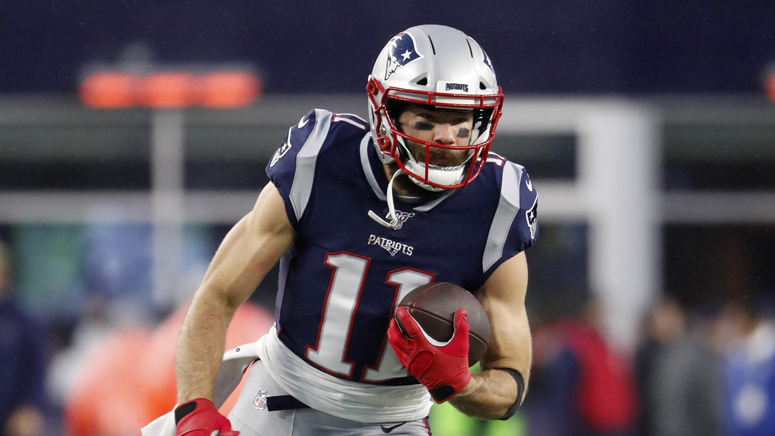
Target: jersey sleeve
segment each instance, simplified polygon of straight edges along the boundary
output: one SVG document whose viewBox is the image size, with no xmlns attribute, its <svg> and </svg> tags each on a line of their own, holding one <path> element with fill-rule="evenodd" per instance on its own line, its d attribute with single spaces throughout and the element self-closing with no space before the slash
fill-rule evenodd
<svg viewBox="0 0 775 436">
<path fill-rule="evenodd" d="M 288 133 L 282 144 L 273 155 L 266 168 L 266 174 L 278 190 L 284 200 L 287 216 L 292 226 L 298 233 L 308 203 L 315 175 L 315 167 L 318 154 L 327 136 L 332 114 L 324 110 L 316 109 L 309 112 L 296 124 L 289 128 Z"/>
<path fill-rule="evenodd" d="M 524 167 L 507 161 L 503 167 L 501 182 L 499 202 L 490 228 L 482 262 L 482 268 L 484 275 L 482 283 L 502 263 L 533 245 L 538 237 L 538 224 L 537 220 L 538 198 L 537 193 Z"/>
<path fill-rule="evenodd" d="M 515 234 L 514 249 L 513 254 L 516 254 L 532 246 L 536 242 L 538 235 L 538 195 L 527 172 L 523 169 L 519 187 L 520 193 L 520 210 L 516 221 L 512 230 Z"/>
</svg>

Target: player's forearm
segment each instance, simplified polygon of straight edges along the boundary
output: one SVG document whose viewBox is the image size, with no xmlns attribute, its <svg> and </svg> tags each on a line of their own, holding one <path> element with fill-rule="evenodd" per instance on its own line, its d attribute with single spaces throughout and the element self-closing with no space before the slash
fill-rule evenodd
<svg viewBox="0 0 775 436">
<path fill-rule="evenodd" d="M 500 419 L 514 403 L 517 395 L 518 387 L 511 375 L 504 371 L 493 369 L 484 371 L 479 374 L 474 374 L 469 384 L 455 396 L 450 399 L 450 403 L 467 415 L 483 419 Z"/>
<path fill-rule="evenodd" d="M 225 339 L 227 328 L 236 308 L 229 305 L 227 300 L 215 293 L 200 289 L 194 298 L 186 316 L 178 340 L 175 359 L 175 370 L 178 392 L 177 403 L 181 404 L 195 398 L 207 398 L 212 400 L 214 387 L 214 379 L 222 359 L 225 346 Z"/>
</svg>

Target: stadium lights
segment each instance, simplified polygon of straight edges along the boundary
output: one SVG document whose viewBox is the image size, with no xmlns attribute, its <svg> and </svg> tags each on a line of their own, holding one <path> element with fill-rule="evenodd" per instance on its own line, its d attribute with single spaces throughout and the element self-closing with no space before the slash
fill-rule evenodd
<svg viewBox="0 0 775 436">
<path fill-rule="evenodd" d="M 100 109 L 120 109 L 136 107 L 144 107 L 166 109 L 200 106 L 209 108 L 224 109 L 245 107 L 255 102 L 262 94 L 262 83 L 258 76 L 248 69 L 193 69 L 179 68 L 169 70 L 145 72 L 141 73 L 107 69 L 94 70 L 85 75 L 79 86 L 79 95 L 82 102 L 87 106 Z"/>
</svg>

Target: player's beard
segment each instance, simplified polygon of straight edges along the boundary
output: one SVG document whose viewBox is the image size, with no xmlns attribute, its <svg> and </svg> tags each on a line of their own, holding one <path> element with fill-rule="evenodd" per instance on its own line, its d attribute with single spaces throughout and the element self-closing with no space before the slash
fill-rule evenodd
<svg viewBox="0 0 775 436">
<path fill-rule="evenodd" d="M 411 180 L 409 174 L 403 174 L 395 178 L 394 187 L 395 191 L 399 196 L 415 198 L 418 203 L 424 203 L 435 199 L 444 194 L 446 190 L 438 191 L 431 191 L 420 186 Z M 467 160 L 469 150 L 465 149 L 457 150 L 449 149 L 438 147 L 429 147 L 430 151 L 430 164 L 441 166 L 458 166 L 464 164 Z M 407 147 L 418 162 L 425 163 L 426 146 L 422 144 L 411 140 L 405 139 Z M 388 165 L 390 179 L 398 169 L 397 163 L 393 162 Z"/>
<path fill-rule="evenodd" d="M 458 150 L 433 146 L 429 146 L 429 158 L 428 162 L 432 165 L 447 167 L 455 167 L 461 165 L 466 162 L 470 153 L 471 149 L 460 149 Z M 411 140 L 405 139 L 406 146 L 412 154 L 417 162 L 424 164 L 426 157 L 426 145 Z"/>
<path fill-rule="evenodd" d="M 405 173 L 397 176 L 393 184 L 393 191 L 405 201 L 413 199 L 412 203 L 424 203 L 435 199 L 442 195 L 445 191 L 436 192 L 425 189 L 413 182 L 408 174 Z M 388 169 L 388 179 L 392 178 L 393 174 L 400 168 L 396 162 L 392 162 L 387 165 Z"/>
</svg>

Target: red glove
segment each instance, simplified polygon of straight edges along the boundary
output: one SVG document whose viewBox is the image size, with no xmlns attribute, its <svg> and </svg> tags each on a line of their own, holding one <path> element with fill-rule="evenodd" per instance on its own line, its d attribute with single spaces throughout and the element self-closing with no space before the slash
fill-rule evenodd
<svg viewBox="0 0 775 436">
<path fill-rule="evenodd" d="M 409 337 L 402 332 L 395 318 L 391 320 L 387 334 L 389 341 L 399 360 L 407 369 L 410 374 L 427 387 L 434 400 L 438 403 L 442 403 L 458 393 L 468 384 L 472 377 L 468 365 L 469 335 L 469 326 L 466 320 L 467 312 L 462 308 L 457 310 L 454 316 L 454 333 L 452 339 L 446 343 L 435 346 L 431 342 L 438 342 L 427 336 L 417 322 L 404 307 L 399 307 L 396 312 L 397 317 Z"/>
<path fill-rule="evenodd" d="M 212 401 L 204 398 L 198 398 L 177 407 L 174 413 L 177 427 L 176 436 L 212 436 L 214 431 L 220 431 L 214 435 L 227 436 L 238 436 L 240 432 L 232 430 L 229 420 L 218 412 Z"/>
</svg>

